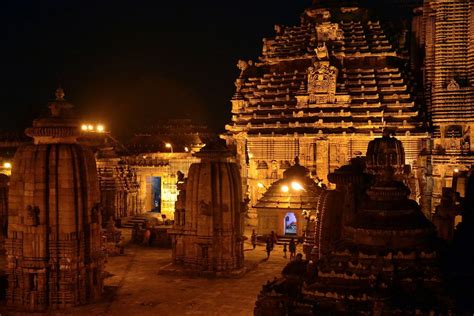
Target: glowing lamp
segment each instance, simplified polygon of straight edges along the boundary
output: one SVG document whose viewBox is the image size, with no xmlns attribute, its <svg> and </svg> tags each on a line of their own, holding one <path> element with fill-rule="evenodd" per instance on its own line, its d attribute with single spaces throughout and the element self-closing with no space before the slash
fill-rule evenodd
<svg viewBox="0 0 474 316">
<path fill-rule="evenodd" d="M 12 164 L 9 162 L 5 162 L 3 165 L 3 167 L 7 169 L 11 169 L 12 168 Z"/>
<path fill-rule="evenodd" d="M 100 124 L 96 126 L 97 133 L 98 132 L 100 132 L 101 133 L 105 131 L 105 129 L 103 125 Z"/>
<path fill-rule="evenodd" d="M 257 182 L 257 186 L 262 189 L 264 188 L 264 185 L 263 184 L 259 182 L 258 184 Z"/>
<path fill-rule="evenodd" d="M 456 167 L 454 170 L 455 173 L 458 173 L 459 171 L 458 167 L 457 169 Z"/>
<path fill-rule="evenodd" d="M 292 189 L 296 191 L 299 191 L 304 190 L 303 186 L 298 182 L 294 181 L 291 184 Z"/>
<path fill-rule="evenodd" d="M 93 125 L 89 125 L 91 124 L 87 125 L 87 130 L 92 131 L 94 129 Z"/>
<path fill-rule="evenodd" d="M 88 130 L 88 126 L 85 124 L 84 123 L 81 127 L 82 132 L 83 131 L 87 131 Z"/>
<path fill-rule="evenodd" d="M 281 191 L 284 192 L 288 192 L 289 191 L 289 187 L 287 185 L 283 185 L 281 188 Z"/>
<path fill-rule="evenodd" d="M 188 147 L 184 147 L 185 152 L 189 152 L 189 148 Z"/>
<path fill-rule="evenodd" d="M 172 145 L 170 143 L 166 143 L 165 146 L 167 148 L 172 148 Z"/>
</svg>

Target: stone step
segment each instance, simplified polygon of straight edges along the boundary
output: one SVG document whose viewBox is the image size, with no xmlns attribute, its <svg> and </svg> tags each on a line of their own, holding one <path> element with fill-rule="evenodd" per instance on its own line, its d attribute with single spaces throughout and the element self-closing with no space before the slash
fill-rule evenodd
<svg viewBox="0 0 474 316">
<path fill-rule="evenodd" d="M 127 219 L 126 222 L 122 223 L 122 227 L 127 228 L 133 228 L 135 224 L 139 224 L 140 225 L 147 221 L 148 220 L 146 216 L 142 216 L 138 215 Z"/>
</svg>

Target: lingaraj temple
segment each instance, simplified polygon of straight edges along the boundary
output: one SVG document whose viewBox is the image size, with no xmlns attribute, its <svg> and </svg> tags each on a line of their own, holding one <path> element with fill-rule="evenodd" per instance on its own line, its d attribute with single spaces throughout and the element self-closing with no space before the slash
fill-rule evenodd
<svg viewBox="0 0 474 316">
<path fill-rule="evenodd" d="M 295 26 L 275 25 L 275 36 L 263 39 L 262 55 L 255 61 L 239 61 L 240 75 L 235 82 L 236 90 L 232 100 L 232 122 L 226 126 L 227 132 L 224 136 L 236 150 L 241 166 L 243 180 L 250 199 L 249 223 L 256 225 L 258 221 L 256 204 L 273 182 L 281 178 L 297 156 L 301 165 L 307 168 L 312 179 L 331 188 L 335 186 L 328 179 L 328 175 L 353 158 L 365 155 L 369 141 L 389 130 L 403 143 L 406 182 L 411 192 L 411 197 L 420 203 L 424 214 L 430 219 L 441 199 L 443 187 L 450 187 L 455 176 L 470 169 L 474 161 L 470 131 L 474 120 L 473 104 L 471 100 L 473 55 L 472 50 L 473 5 L 470 1 L 448 1 L 426 1 L 422 7 L 416 8 L 412 23 L 385 23 L 365 9 L 357 6 L 323 6 L 316 4 L 302 13 L 300 24 Z"/>
<path fill-rule="evenodd" d="M 29 312 L 69 308 L 98 300 L 104 292 L 106 243 L 120 244 L 118 228 L 133 227 L 132 239 L 136 239 L 140 225 L 162 225 L 171 251 L 169 265 L 159 273 L 182 271 L 200 276 L 235 277 L 246 274 L 244 244 L 254 229 L 258 241 L 277 237 L 285 241 L 292 237 L 302 244 L 302 256 L 290 262 L 279 277 L 267 282 L 256 299 L 254 315 L 306 315 L 340 313 L 370 315 L 417 314 L 450 314 L 461 302 L 449 291 L 459 291 L 459 280 L 472 277 L 473 254 L 469 251 L 474 241 L 474 138 L 469 137 L 474 124 L 474 3 L 466 0 L 425 0 L 423 4 L 416 1 L 395 1 L 391 3 L 410 16 L 375 15 L 372 1 L 352 2 L 316 1 L 302 13 L 298 26 L 274 25 L 275 35 L 263 39 L 262 53 L 256 60 L 238 61 L 239 72 L 231 102 L 231 120 L 219 137 L 188 120 L 172 120 L 134 134 L 132 138 L 121 143 L 103 126 L 79 121 L 62 88 L 58 88 L 46 114 L 36 119 L 23 136 L 0 135 L 0 252 L 6 253 L 7 306 Z"/>
</svg>

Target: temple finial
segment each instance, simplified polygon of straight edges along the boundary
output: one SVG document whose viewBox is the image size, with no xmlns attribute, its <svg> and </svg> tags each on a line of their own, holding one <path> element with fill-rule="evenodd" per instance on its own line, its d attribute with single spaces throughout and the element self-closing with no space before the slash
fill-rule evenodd
<svg viewBox="0 0 474 316">
<path fill-rule="evenodd" d="M 64 101 L 64 97 L 65 95 L 64 91 L 61 86 L 58 86 L 58 87 L 55 92 L 56 100 L 57 101 Z"/>
</svg>

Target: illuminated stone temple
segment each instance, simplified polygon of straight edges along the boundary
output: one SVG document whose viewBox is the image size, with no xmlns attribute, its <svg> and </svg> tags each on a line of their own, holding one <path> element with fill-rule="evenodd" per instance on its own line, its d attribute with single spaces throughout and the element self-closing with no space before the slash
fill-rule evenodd
<svg viewBox="0 0 474 316">
<path fill-rule="evenodd" d="M 272 231 L 281 236 L 295 237 L 302 236 L 307 224 L 304 213 L 314 212 L 318 209 L 321 194 L 324 190 L 309 176 L 309 170 L 299 164 L 299 159 L 295 158 L 295 164 L 284 171 L 283 178 L 273 183 L 258 201 L 255 207 L 257 211 L 258 219 L 257 233 L 260 235 L 269 235 Z"/>
<path fill-rule="evenodd" d="M 220 142 L 211 142 L 194 155 L 202 161 L 192 164 L 189 170 L 187 179 L 181 176 L 178 183 L 179 195 L 176 204 L 175 222 L 171 231 L 173 242 L 173 264 L 194 271 L 221 275 L 242 269 L 244 257 L 243 248 L 243 220 L 246 209 L 241 188 L 241 180 L 237 164 L 233 160 L 231 152 Z"/>
<path fill-rule="evenodd" d="M 138 213 L 154 212 L 163 214 L 167 219 L 173 220 L 178 192 L 176 188 L 178 173 L 182 173 L 186 175 L 190 165 L 200 160 L 192 155 L 204 145 L 211 134 L 206 126 L 198 125 L 189 120 L 182 120 L 168 120 L 135 134 L 125 145 L 127 150 L 123 157 L 123 162 L 128 165 L 133 172 L 139 185 L 138 196 Z"/>
<path fill-rule="evenodd" d="M 49 104 L 50 115 L 34 120 L 33 127 L 26 129 L 26 134 L 34 139 L 34 144 L 23 145 L 16 151 L 10 183 L 8 218 L 8 238 L 6 242 L 8 283 L 7 296 L 7 304 L 16 308 L 31 311 L 72 307 L 99 298 L 102 292 L 103 278 L 102 274 L 103 264 L 101 249 L 101 225 L 99 189 L 95 160 L 92 151 L 76 143 L 80 133 L 78 122 L 72 116 L 72 105 L 64 99 L 64 92 L 59 88 L 56 92 L 56 99 Z"/>
<path fill-rule="evenodd" d="M 226 126 L 228 143 L 234 145 L 241 165 L 244 187 L 248 187 L 252 207 L 256 205 L 263 192 L 258 186 L 259 182 L 267 187 L 280 178 L 295 156 L 299 156 L 300 164 L 309 170 L 311 177 L 320 179 L 329 187 L 328 175 L 351 159 L 365 154 L 369 141 L 386 129 L 396 129 L 397 137 L 405 145 L 405 162 L 414 168 L 419 153 L 428 146 L 429 136 L 424 124 L 422 103 L 413 92 L 412 78 L 405 57 L 387 36 L 382 23 L 362 7 L 340 7 L 328 8 L 312 7 L 302 13 L 300 25 L 292 26 L 275 25 L 275 36 L 263 39 L 262 54 L 257 61 L 239 61 L 240 75 L 235 83 L 236 91 L 232 101 L 232 122 Z M 257 226 L 256 211 L 253 207 L 249 213 L 249 224 Z M 417 187 L 413 186 L 413 195 L 418 196 Z"/>
</svg>

